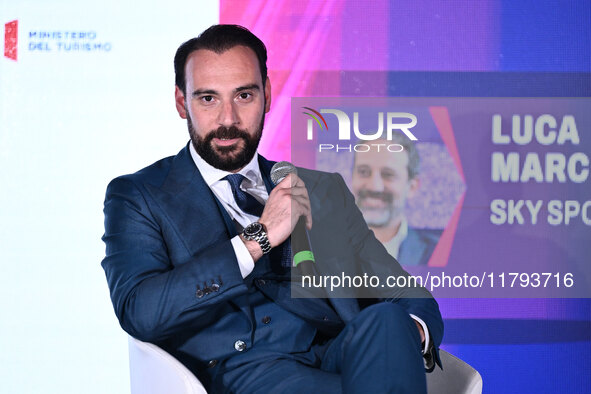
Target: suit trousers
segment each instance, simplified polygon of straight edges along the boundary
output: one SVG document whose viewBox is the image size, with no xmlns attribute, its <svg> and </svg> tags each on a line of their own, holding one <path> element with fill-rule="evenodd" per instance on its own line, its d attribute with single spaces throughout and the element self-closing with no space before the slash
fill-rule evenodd
<svg viewBox="0 0 591 394">
<path fill-rule="evenodd" d="M 426 393 L 426 380 L 421 351 L 420 336 L 415 323 L 403 308 L 393 303 L 383 302 L 365 308 L 334 338 L 321 345 L 314 345 L 311 350 L 315 355 L 313 364 L 307 365 L 288 356 L 244 365 L 225 374 L 223 378 L 228 392 L 237 393 L 406 393 L 418 394 Z"/>
</svg>

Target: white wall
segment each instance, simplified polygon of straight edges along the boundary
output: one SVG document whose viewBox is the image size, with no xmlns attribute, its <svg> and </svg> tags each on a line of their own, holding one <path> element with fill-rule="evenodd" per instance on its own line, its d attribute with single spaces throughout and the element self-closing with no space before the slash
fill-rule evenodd
<svg viewBox="0 0 591 394">
<path fill-rule="evenodd" d="M 174 106 L 174 78 L 172 58 L 178 45 L 218 20 L 219 2 L 190 0 L 129 2 L 116 0 L 34 0 L 24 1 L 0 0 L 0 26 L 17 18 L 19 25 L 18 61 L 0 57 L 0 299 L 0 393 L 129 393 L 127 340 L 114 315 L 101 262 L 104 255 L 102 207 L 106 185 L 114 176 L 135 171 L 163 157 L 178 153 L 188 139 L 185 122 L 177 116 Z M 64 51 L 66 43 L 110 44 L 110 51 Z M 62 32 L 62 39 L 30 40 L 30 33 L 41 32 Z M 65 32 L 95 32 L 92 40 L 64 38 Z M 46 44 L 52 51 L 28 50 L 31 42 Z M 4 44 L 4 28 L 0 29 L 0 45 Z"/>
</svg>

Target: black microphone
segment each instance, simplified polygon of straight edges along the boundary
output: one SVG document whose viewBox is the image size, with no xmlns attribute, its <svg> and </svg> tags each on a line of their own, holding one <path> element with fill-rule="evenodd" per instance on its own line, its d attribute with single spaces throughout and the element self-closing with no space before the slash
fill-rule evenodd
<svg viewBox="0 0 591 394">
<path fill-rule="evenodd" d="M 312 251 L 309 235 L 305 223 L 305 217 L 301 216 L 296 224 L 291 237 L 292 263 L 292 267 L 298 267 L 301 271 L 302 275 L 315 275 L 316 273 L 314 266 L 315 262 L 314 255 Z M 297 175 L 297 170 L 294 165 L 286 161 L 276 163 L 272 168 L 270 176 L 274 185 L 278 184 L 288 175 L 293 173 Z"/>
</svg>

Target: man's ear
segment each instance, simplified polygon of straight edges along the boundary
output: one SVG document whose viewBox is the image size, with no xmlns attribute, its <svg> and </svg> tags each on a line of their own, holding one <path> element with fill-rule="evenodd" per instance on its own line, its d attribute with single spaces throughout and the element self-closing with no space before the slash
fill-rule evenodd
<svg viewBox="0 0 591 394">
<path fill-rule="evenodd" d="M 185 97 L 184 93 L 181 90 L 178 86 L 175 86 L 175 103 L 177 111 L 182 119 L 186 119 L 187 117 L 187 113 Z"/>
<path fill-rule="evenodd" d="M 420 186 L 420 179 L 417 177 L 413 177 L 409 182 L 409 190 L 408 197 L 412 198 L 416 193 Z"/>
<path fill-rule="evenodd" d="M 271 103 L 271 86 L 270 79 L 267 77 L 265 84 L 264 95 L 265 93 L 265 113 L 268 113 L 270 109 Z"/>
</svg>

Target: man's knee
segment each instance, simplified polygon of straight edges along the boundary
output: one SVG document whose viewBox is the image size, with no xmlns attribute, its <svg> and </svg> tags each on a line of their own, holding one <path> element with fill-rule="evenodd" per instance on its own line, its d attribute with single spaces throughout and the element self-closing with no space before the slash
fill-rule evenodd
<svg viewBox="0 0 591 394">
<path fill-rule="evenodd" d="M 359 318 L 375 320 L 376 322 L 391 323 L 399 323 L 404 324 L 412 321 L 409 314 L 400 306 L 396 304 L 388 302 L 381 302 L 370 306 L 361 311 Z"/>
<path fill-rule="evenodd" d="M 336 342 L 336 350 L 343 350 L 337 358 L 330 351 L 328 359 L 322 362 L 334 367 L 343 376 L 343 387 L 347 387 L 352 392 L 390 392 L 425 393 L 425 374 L 422 361 L 419 331 L 410 315 L 400 306 L 396 304 L 383 302 L 364 308 L 349 325 L 343 342 Z M 345 346 L 339 346 L 344 342 Z"/>
<path fill-rule="evenodd" d="M 370 306 L 366 308 L 358 315 L 357 319 L 363 325 L 373 327 L 374 330 L 383 330 L 400 338 L 409 336 L 416 337 L 420 342 L 420 335 L 417 327 L 414 321 L 406 311 L 400 306 L 396 304 L 387 302 L 382 302 Z"/>
</svg>

